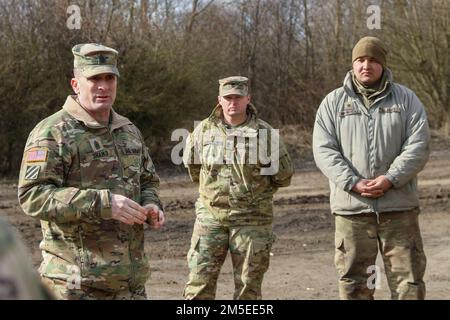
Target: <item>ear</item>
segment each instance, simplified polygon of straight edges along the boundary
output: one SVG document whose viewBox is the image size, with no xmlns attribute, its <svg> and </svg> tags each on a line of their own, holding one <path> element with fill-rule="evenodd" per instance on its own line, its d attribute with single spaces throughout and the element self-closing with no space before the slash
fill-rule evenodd
<svg viewBox="0 0 450 320">
<path fill-rule="evenodd" d="M 217 98 L 219 105 L 221 101 L 221 96 L 218 96 Z"/>
<path fill-rule="evenodd" d="M 247 98 L 247 104 L 251 102 L 251 95 L 248 95 Z"/>
<path fill-rule="evenodd" d="M 77 79 L 76 78 L 72 78 L 70 83 L 73 90 L 76 94 L 79 94 L 79 84 Z"/>
</svg>

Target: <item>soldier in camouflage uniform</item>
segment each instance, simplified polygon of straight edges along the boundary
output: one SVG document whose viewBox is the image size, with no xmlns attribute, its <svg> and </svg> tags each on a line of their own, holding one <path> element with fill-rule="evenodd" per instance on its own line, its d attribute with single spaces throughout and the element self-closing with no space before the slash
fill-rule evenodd
<svg viewBox="0 0 450 320">
<path fill-rule="evenodd" d="M 339 275 L 339 290 L 341 299 L 372 299 L 379 280 L 379 270 L 375 265 L 378 252 L 382 255 L 392 299 L 425 299 L 425 284 L 423 280 L 426 262 L 419 225 L 419 200 L 417 186 L 417 175 L 424 167 L 428 159 L 430 138 L 425 108 L 415 94 L 410 89 L 393 82 L 391 71 L 386 66 L 387 51 L 380 39 L 373 37 L 364 37 L 355 46 L 352 53 L 353 68 L 345 78 L 343 86 L 328 94 L 321 104 L 317 113 L 313 137 L 313 148 L 316 164 L 329 179 L 331 188 L 330 201 L 336 224 L 335 243 L 335 262 Z"/>
<path fill-rule="evenodd" d="M 42 284 L 38 276 L 33 268 L 32 263 L 28 258 L 28 253 L 19 236 L 15 230 L 5 221 L 0 218 L 0 300 L 43 300 L 52 298 L 50 294 Z"/>
<path fill-rule="evenodd" d="M 43 256 L 40 272 L 43 280 L 59 299 L 146 299 L 145 286 L 149 273 L 148 260 L 144 253 L 144 224 L 148 223 L 155 228 L 161 227 L 164 222 L 164 215 L 158 194 L 159 180 L 140 131 L 126 118 L 116 113 L 112 108 L 116 94 L 117 79 L 119 75 L 117 68 L 117 50 L 97 44 L 81 44 L 73 47 L 74 61 L 74 77 L 70 82 L 76 95 L 68 97 L 61 110 L 40 122 L 30 134 L 25 147 L 20 174 L 18 192 L 19 201 L 26 214 L 41 220 L 43 239 L 40 245 Z"/>
<path fill-rule="evenodd" d="M 196 203 L 196 219 L 191 241 L 191 246 L 187 256 L 190 275 L 183 294 L 186 299 L 215 299 L 217 279 L 228 251 L 230 251 L 233 266 L 235 288 L 234 299 L 261 299 L 261 288 L 263 277 L 269 266 L 270 252 L 274 237 L 272 230 L 273 211 L 272 206 L 273 195 L 278 189 L 289 185 L 293 171 L 292 163 L 286 149 L 271 126 L 258 118 L 255 107 L 251 104 L 248 89 L 248 79 L 244 77 L 229 77 L 219 81 L 219 103 L 208 118 L 202 121 L 188 138 L 183 160 L 192 180 L 199 183 L 200 196 Z"/>
</svg>

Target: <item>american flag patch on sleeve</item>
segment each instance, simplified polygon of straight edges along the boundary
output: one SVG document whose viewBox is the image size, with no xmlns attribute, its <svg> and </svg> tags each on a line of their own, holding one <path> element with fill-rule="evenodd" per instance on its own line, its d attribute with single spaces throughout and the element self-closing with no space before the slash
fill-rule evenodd
<svg viewBox="0 0 450 320">
<path fill-rule="evenodd" d="M 48 152 L 46 148 L 34 148 L 27 151 L 26 160 L 26 162 L 45 162 L 47 159 L 47 154 Z"/>
</svg>

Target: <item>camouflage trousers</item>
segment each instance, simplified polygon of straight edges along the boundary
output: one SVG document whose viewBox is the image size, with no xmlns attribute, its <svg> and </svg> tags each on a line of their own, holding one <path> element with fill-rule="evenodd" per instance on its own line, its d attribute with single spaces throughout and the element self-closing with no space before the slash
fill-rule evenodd
<svg viewBox="0 0 450 320">
<path fill-rule="evenodd" d="M 336 215 L 335 252 L 335 265 L 339 275 L 339 291 L 341 299 L 373 299 L 375 288 L 375 262 L 379 250 L 383 259 L 385 271 L 392 299 L 425 299 L 425 285 L 423 278 L 426 266 L 426 257 L 424 253 L 418 220 L 419 209 L 411 211 L 380 213 L 378 217 L 375 213 L 370 213 L 346 216 L 342 215 Z"/>
<path fill-rule="evenodd" d="M 125 290 L 114 292 L 96 289 L 91 287 L 83 286 L 79 289 L 71 289 L 67 282 L 59 279 L 52 279 L 45 277 L 41 277 L 42 281 L 48 290 L 51 292 L 55 299 L 62 300 L 148 300 L 144 286 L 140 286 L 131 290 Z"/>
<path fill-rule="evenodd" d="M 261 289 L 263 277 L 269 266 L 270 252 L 274 237 L 272 230 L 272 225 L 254 226 L 227 226 L 213 218 L 207 217 L 200 213 L 197 217 L 192 236 L 190 249 L 187 257 L 190 274 L 184 292 L 184 298 L 189 300 L 194 299 L 215 299 L 217 280 L 228 251 L 230 251 L 233 268 L 235 290 L 233 299 L 254 300 L 262 298 Z"/>
</svg>

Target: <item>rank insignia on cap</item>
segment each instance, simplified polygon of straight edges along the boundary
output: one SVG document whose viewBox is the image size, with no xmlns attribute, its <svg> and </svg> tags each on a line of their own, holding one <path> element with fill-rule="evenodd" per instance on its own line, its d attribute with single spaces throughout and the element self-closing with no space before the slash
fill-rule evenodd
<svg viewBox="0 0 450 320">
<path fill-rule="evenodd" d="M 45 162 L 47 159 L 47 149 L 43 148 L 33 148 L 27 152 L 26 158 L 26 162 Z"/>
<path fill-rule="evenodd" d="M 36 165 L 32 166 L 27 166 L 24 180 L 35 180 L 39 177 L 38 176 L 40 170 L 40 166 L 39 165 Z"/>
</svg>

